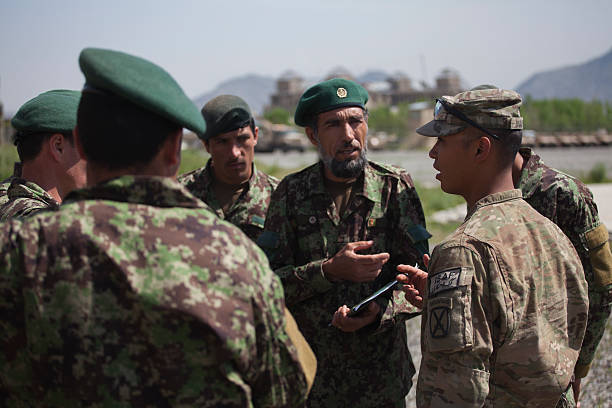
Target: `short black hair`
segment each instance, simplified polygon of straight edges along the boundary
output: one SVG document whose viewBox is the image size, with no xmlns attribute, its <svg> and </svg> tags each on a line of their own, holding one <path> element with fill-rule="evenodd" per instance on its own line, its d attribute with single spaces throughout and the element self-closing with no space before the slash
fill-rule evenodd
<svg viewBox="0 0 612 408">
<path fill-rule="evenodd" d="M 33 160 L 38 156 L 42 149 L 43 143 L 47 141 L 53 134 L 60 133 L 74 146 L 74 141 L 72 132 L 44 132 L 25 134 L 18 132 L 14 138 L 14 143 L 17 149 L 20 162 L 27 162 Z"/>
<path fill-rule="evenodd" d="M 83 92 L 79 105 L 77 117 L 77 125 L 79 133 L 79 139 L 82 145 L 85 157 L 89 161 L 110 170 L 122 169 L 136 165 L 148 164 L 160 150 L 167 138 L 181 129 L 181 126 L 150 111 L 142 108 L 126 100 L 107 93 L 97 92 Z"/>
<path fill-rule="evenodd" d="M 495 139 L 475 127 L 469 126 L 470 131 L 470 140 L 473 140 L 472 137 L 488 137 L 495 145 L 499 147 L 499 152 L 498 156 L 500 166 L 504 167 L 512 163 L 515 157 L 518 152 L 522 142 L 522 130 L 500 129 L 493 129 L 485 128 L 500 139 Z"/>
</svg>

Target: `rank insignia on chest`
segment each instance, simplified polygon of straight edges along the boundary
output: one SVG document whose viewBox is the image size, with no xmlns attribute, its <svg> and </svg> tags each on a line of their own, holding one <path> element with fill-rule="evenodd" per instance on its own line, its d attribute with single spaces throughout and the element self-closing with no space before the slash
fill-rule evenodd
<svg viewBox="0 0 612 408">
<path fill-rule="evenodd" d="M 315 224 L 317 220 L 315 216 L 310 216 L 308 220 L 309 223 L 311 224 Z"/>
<path fill-rule="evenodd" d="M 446 270 L 434 275 L 430 277 L 429 296 L 432 296 L 440 292 L 458 287 L 460 283 L 461 270 L 460 266 L 455 268 Z"/>
</svg>

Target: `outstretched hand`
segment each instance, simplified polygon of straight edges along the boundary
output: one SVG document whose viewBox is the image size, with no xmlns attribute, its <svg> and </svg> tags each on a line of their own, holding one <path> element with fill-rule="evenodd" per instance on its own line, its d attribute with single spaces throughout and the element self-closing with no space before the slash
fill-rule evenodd
<svg viewBox="0 0 612 408">
<path fill-rule="evenodd" d="M 390 254 L 385 252 L 371 255 L 361 255 L 356 252 L 368 249 L 373 245 L 373 241 L 358 241 L 346 244 L 336 255 L 324 262 L 322 266 L 324 274 L 329 280 L 338 281 L 343 280 L 355 282 L 366 282 L 373 281 L 380 273 L 384 264 L 389 260 Z"/>
<path fill-rule="evenodd" d="M 423 298 L 427 288 L 427 280 L 428 274 L 414 266 L 400 264 L 397 267 L 397 271 L 401 273 L 396 276 L 396 279 L 403 284 L 402 290 L 403 290 L 406 298 L 410 303 L 417 307 L 422 308 L 423 306 Z M 426 266 L 429 264 L 429 255 L 424 255 L 424 262 Z"/>
</svg>

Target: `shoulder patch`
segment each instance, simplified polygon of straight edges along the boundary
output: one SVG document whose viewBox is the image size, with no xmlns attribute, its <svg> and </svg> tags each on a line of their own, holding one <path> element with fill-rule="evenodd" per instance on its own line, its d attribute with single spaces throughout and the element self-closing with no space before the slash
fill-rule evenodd
<svg viewBox="0 0 612 408">
<path fill-rule="evenodd" d="M 440 292 L 456 288 L 461 286 L 461 267 L 455 267 L 457 268 L 448 269 L 432 276 L 431 275 L 429 286 L 429 295 L 432 296 Z"/>
</svg>

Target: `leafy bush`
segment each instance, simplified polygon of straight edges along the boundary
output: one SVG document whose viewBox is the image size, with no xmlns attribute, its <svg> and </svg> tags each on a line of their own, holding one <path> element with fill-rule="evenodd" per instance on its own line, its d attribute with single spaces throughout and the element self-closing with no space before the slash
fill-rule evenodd
<svg viewBox="0 0 612 408">
<path fill-rule="evenodd" d="M 11 144 L 0 144 L 0 180 L 3 180 L 13 174 L 14 163 L 18 161 L 18 156 L 16 148 Z"/>
</svg>

